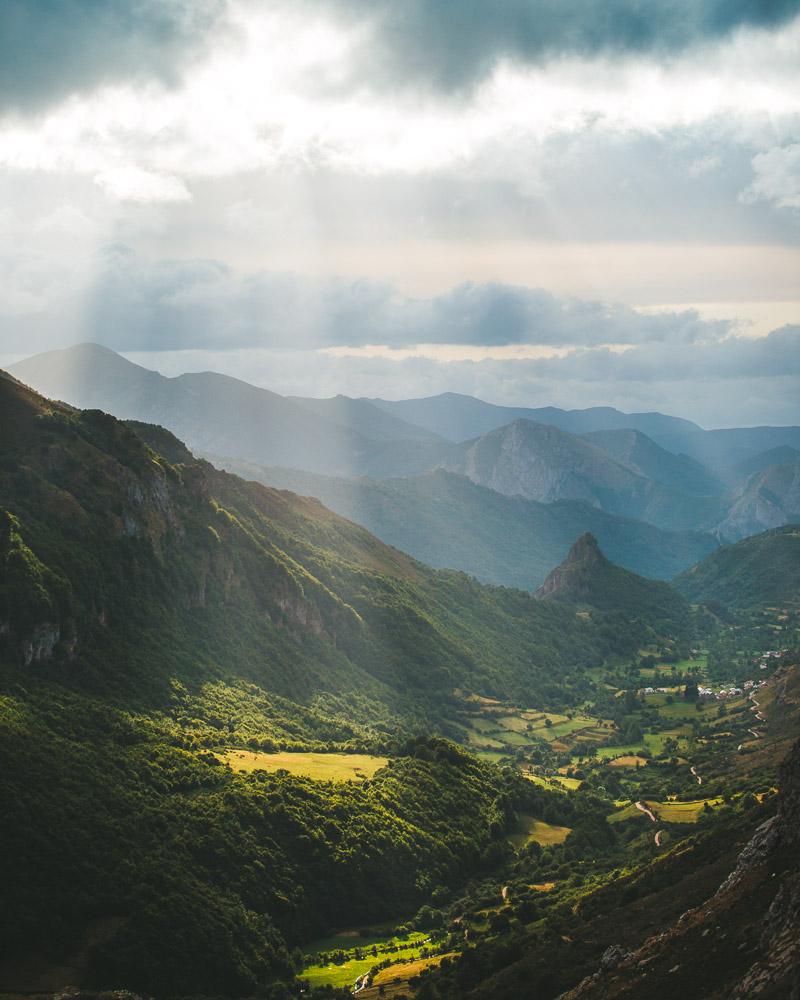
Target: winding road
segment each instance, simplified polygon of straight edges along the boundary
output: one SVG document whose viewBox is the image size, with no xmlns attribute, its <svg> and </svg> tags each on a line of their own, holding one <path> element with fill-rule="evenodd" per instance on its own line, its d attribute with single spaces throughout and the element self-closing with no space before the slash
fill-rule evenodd
<svg viewBox="0 0 800 1000">
<path fill-rule="evenodd" d="M 690 770 L 693 776 L 696 778 L 698 785 L 702 785 L 702 777 L 698 773 L 696 766 L 691 766 Z"/>
<path fill-rule="evenodd" d="M 637 801 L 635 804 L 636 808 L 648 816 L 653 823 L 656 823 L 657 821 L 655 814 L 641 801 Z"/>
</svg>

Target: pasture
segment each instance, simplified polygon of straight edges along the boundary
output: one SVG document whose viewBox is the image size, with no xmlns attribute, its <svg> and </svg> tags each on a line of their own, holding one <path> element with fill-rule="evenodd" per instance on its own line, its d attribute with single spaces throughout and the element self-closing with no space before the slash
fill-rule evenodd
<svg viewBox="0 0 800 1000">
<path fill-rule="evenodd" d="M 712 798 L 685 802 L 675 801 L 660 802 L 652 800 L 643 800 L 643 804 L 653 812 L 661 822 L 670 823 L 696 823 L 703 811 L 706 803 L 712 808 L 721 804 L 722 798 Z M 608 818 L 609 823 L 623 822 L 633 818 L 640 817 L 650 822 L 644 813 L 636 807 L 634 802 L 619 811 L 611 814 Z"/>
<path fill-rule="evenodd" d="M 322 963 L 316 962 L 305 967 L 299 977 L 314 986 L 330 986 L 336 988 L 353 986 L 355 980 L 383 961 L 389 960 L 393 964 L 420 960 L 423 949 L 429 948 L 429 939 L 423 932 L 413 932 L 401 938 L 395 937 L 374 938 L 370 936 L 362 937 L 346 937 L 341 935 L 321 940 L 308 947 L 318 954 L 326 950 L 320 945 L 330 945 L 328 952 L 344 952 L 344 961 Z"/>
<path fill-rule="evenodd" d="M 525 814 L 521 814 L 519 818 L 519 827 L 518 831 L 509 835 L 508 839 L 517 850 L 534 841 L 542 846 L 563 843 L 571 832 L 571 828 L 553 825 Z"/>
<path fill-rule="evenodd" d="M 293 775 L 324 781 L 346 781 L 372 777 L 376 771 L 388 763 L 388 758 L 364 754 L 289 752 L 266 753 L 241 750 L 227 750 L 216 753 L 218 758 L 235 770 L 250 772 L 257 770 L 272 771 L 284 770 Z"/>
</svg>

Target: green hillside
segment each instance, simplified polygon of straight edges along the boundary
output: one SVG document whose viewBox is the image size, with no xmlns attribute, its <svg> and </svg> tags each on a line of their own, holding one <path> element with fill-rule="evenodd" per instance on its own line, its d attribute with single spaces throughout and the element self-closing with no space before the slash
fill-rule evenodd
<svg viewBox="0 0 800 1000">
<path fill-rule="evenodd" d="M 0 724 L 3 905 L 0 926 L 0 987 L 36 989 L 51 968 L 69 968 L 82 986 L 121 983 L 145 991 L 247 995 L 275 975 L 292 975 L 291 947 L 340 922 L 376 921 L 412 911 L 438 887 L 459 884 L 504 856 L 517 809 L 530 814 L 540 790 L 513 772 L 500 772 L 440 739 L 407 740 L 407 734 L 445 724 L 454 687 L 561 702 L 581 697 L 584 666 L 599 659 L 609 635 L 562 606 L 542 604 L 521 591 L 487 588 L 460 574 L 433 572 L 314 502 L 240 480 L 194 460 L 168 432 L 151 428 L 148 436 L 169 458 L 157 454 L 133 429 L 98 411 L 77 411 L 47 401 L 4 376 L 0 383 L 0 487 Z M 381 752 L 390 764 L 356 782 L 322 783 L 276 770 L 236 774 L 219 762 L 227 749 Z"/>
<path fill-rule="evenodd" d="M 305 495 L 313 495 L 338 513 L 355 521 L 385 541 L 434 566 L 455 568 L 469 573 L 486 583 L 534 589 L 542 584 L 548 572 L 564 558 L 575 539 L 586 530 L 595 535 L 611 560 L 637 573 L 659 579 L 670 579 L 717 547 L 712 535 L 696 532 L 668 532 L 641 521 L 615 516 L 585 502 L 562 500 L 547 504 L 506 495 L 479 485 L 464 477 L 440 469 L 417 477 L 386 479 L 343 479 L 288 469 L 266 468 L 226 458 L 211 457 L 215 464 L 248 478 Z"/>
<path fill-rule="evenodd" d="M 678 576 L 674 582 L 675 587 L 691 601 L 699 603 L 717 603 L 732 608 L 743 609 L 761 607 L 772 604 L 800 601 L 800 525 L 786 525 L 720 548 L 695 566 Z"/>
</svg>

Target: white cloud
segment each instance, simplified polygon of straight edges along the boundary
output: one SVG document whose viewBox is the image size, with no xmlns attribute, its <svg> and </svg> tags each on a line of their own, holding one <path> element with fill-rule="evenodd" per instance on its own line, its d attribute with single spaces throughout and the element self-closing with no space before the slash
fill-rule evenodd
<svg viewBox="0 0 800 1000">
<path fill-rule="evenodd" d="M 145 202 L 169 202 L 190 200 L 191 196 L 185 184 L 177 177 L 166 174 L 158 174 L 130 164 L 102 171 L 94 176 L 94 180 L 105 192 L 122 201 Z"/>
<path fill-rule="evenodd" d="M 324 164 L 359 173 L 423 173 L 458 165 L 485 173 L 494 166 L 500 178 L 516 172 L 519 182 L 536 185 L 536 166 L 530 156 L 519 168 L 514 153 L 527 145 L 535 158 L 537 144 L 554 134 L 583 132 L 589 127 L 611 132 L 652 131 L 691 126 L 724 115 L 757 119 L 767 113 L 773 119 L 800 114 L 800 23 L 795 23 L 777 36 L 744 31 L 716 48 L 687 54 L 668 63 L 632 57 L 618 60 L 570 58 L 540 66 L 501 64 L 467 100 L 374 90 L 348 78 L 348 68 L 363 41 L 364 29 L 348 23 L 309 19 L 308 7 L 274 4 L 268 7 L 240 5 L 233 29 L 204 61 L 190 69 L 181 85 L 167 91 L 154 84 L 135 88 L 123 84 L 74 97 L 35 120 L 7 119 L 0 131 L 0 164 L 30 170 L 69 170 L 95 177 L 104 188 L 122 199 L 147 200 L 185 199 L 193 179 L 234 174 L 279 165 L 285 168 Z"/>
<path fill-rule="evenodd" d="M 800 209 L 800 143 L 794 143 L 789 145 L 770 149 L 755 156 L 753 163 L 755 177 L 752 183 L 742 195 L 743 201 L 767 200 L 781 208 Z"/>
</svg>

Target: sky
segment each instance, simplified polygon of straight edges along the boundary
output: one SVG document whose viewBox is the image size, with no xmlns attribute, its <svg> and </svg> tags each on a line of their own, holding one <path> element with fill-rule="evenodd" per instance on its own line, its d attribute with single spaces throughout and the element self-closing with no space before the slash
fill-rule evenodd
<svg viewBox="0 0 800 1000">
<path fill-rule="evenodd" d="M 283 393 L 404 398 L 457 390 L 506 404 L 660 410 L 714 426 L 800 423 L 800 0 L 236 0 L 5 0 L 0 11 L 0 366 L 39 351 L 93 340 L 167 375 L 202 369 L 225 372 Z"/>
</svg>

